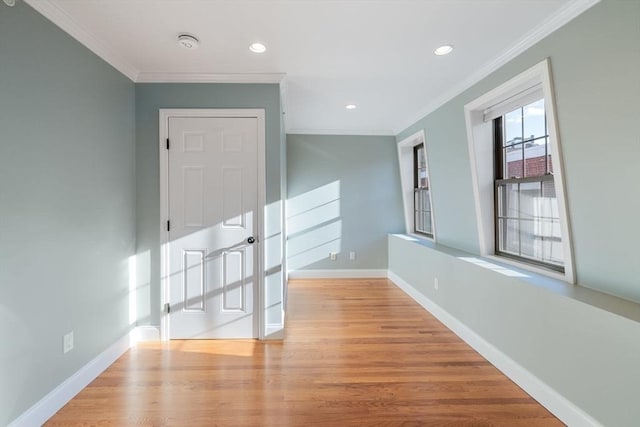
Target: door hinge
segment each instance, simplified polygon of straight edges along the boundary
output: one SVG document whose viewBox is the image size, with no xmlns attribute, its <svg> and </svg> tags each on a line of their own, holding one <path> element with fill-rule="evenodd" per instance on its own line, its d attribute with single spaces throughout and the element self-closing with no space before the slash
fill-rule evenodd
<svg viewBox="0 0 640 427">
<path fill-rule="evenodd" d="M 171 309 L 170 308 L 170 303 L 165 303 L 165 309 L 166 313 L 170 313 Z"/>
<path fill-rule="evenodd" d="M 170 222 L 168 219 L 167 224 L 167 231 L 170 231 Z"/>
<path fill-rule="evenodd" d="M 168 137 L 166 140 L 166 149 L 169 150 L 170 148 L 170 141 Z"/>
</svg>

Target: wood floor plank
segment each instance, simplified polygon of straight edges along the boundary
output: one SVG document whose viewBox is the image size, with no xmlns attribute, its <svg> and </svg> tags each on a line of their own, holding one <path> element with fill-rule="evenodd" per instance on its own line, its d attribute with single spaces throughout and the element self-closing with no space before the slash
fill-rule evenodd
<svg viewBox="0 0 640 427">
<path fill-rule="evenodd" d="M 167 343 L 145 343 L 131 349 L 47 422 L 47 426 L 355 426 L 532 426 L 558 426 L 562 423 L 390 282 L 384 279 L 336 280 L 296 280 L 290 282 L 286 338 L 281 342 L 262 342 L 250 340 L 174 341 Z"/>
</svg>

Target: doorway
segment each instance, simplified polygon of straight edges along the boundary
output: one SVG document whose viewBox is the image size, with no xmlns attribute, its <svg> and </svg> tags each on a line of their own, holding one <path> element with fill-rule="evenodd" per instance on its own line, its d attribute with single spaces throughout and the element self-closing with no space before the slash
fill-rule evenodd
<svg viewBox="0 0 640 427">
<path fill-rule="evenodd" d="M 164 313 L 161 327 L 163 339 L 262 338 L 262 240 L 265 178 L 264 171 L 264 156 L 265 134 L 263 110 L 160 110 L 161 208 L 161 258 L 161 279 Z"/>
</svg>

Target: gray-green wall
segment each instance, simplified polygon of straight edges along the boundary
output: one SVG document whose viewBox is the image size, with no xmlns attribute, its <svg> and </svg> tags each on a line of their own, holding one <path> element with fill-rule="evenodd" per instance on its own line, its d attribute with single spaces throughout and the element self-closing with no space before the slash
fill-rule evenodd
<svg viewBox="0 0 640 427">
<path fill-rule="evenodd" d="M 527 378 L 527 384 L 532 384 L 528 376 L 533 376 L 544 383 L 565 399 L 606 427 L 637 427 L 640 416 L 638 401 L 638 385 L 640 381 L 640 313 L 637 304 L 583 288 L 575 290 L 549 280 L 533 285 L 533 278 L 520 278 L 498 272 L 500 266 L 495 262 L 485 265 L 471 254 L 445 248 L 436 248 L 410 241 L 398 236 L 389 236 L 389 270 L 471 330 L 503 356 L 490 361 L 499 364 L 509 358 L 526 371 L 528 375 L 517 374 L 517 378 Z M 536 386 L 526 391 L 540 392 L 541 388 Z M 581 426 L 590 424 L 577 422 L 569 425 Z M 439 284 L 437 291 L 434 287 L 435 277 Z M 542 394 L 534 394 L 534 398 L 541 398 Z M 515 370 L 512 364 L 507 369 Z"/>
<path fill-rule="evenodd" d="M 396 143 L 394 137 L 384 136 L 287 135 L 287 186 L 288 256 L 289 270 L 321 269 L 387 269 L 387 233 L 403 232 L 404 228 Z M 339 252 L 336 261 L 329 260 L 329 251 Z M 350 251 L 356 251 L 356 260 L 349 261 Z"/>
<path fill-rule="evenodd" d="M 135 205 L 134 84 L 24 3 L 19 0 L 12 9 L 0 2 L 0 425 L 6 425 L 129 331 L 128 260 L 135 250 Z M 76 347 L 64 356 L 62 350 L 62 336 L 73 329 Z"/>
<path fill-rule="evenodd" d="M 160 285 L 160 200 L 159 184 L 160 180 L 159 163 L 159 109 L 200 108 L 259 108 L 265 110 L 266 138 L 266 203 L 274 207 L 281 202 L 281 156 L 282 152 L 280 90 L 278 84 L 215 84 L 193 83 L 189 84 L 136 84 L 136 131 L 137 223 L 137 241 L 138 267 L 142 273 L 139 277 L 140 324 L 160 325 L 161 308 Z M 271 269 L 266 285 L 268 294 L 272 296 L 270 310 L 267 314 L 267 323 L 276 325 L 282 322 L 280 315 L 281 301 L 277 296 L 282 294 L 281 265 L 268 265 Z M 280 231 L 280 221 L 268 222 L 267 237 L 277 237 L 269 247 L 277 251 Z M 144 306 L 148 300 L 150 305 Z"/>
<path fill-rule="evenodd" d="M 497 349 L 596 420 L 607 426 L 637 426 L 640 415 L 637 396 L 640 382 L 640 305 L 631 301 L 640 301 L 640 255 L 637 248 L 639 240 L 640 184 L 640 133 L 637 128 L 640 112 L 640 2 L 604 0 L 458 96 L 398 135 L 398 142 L 421 129 L 425 131 L 429 158 L 437 238 L 440 244 L 469 252 L 459 253 L 442 248 L 436 249 L 391 236 L 389 240 L 389 269 Z M 558 123 L 564 159 L 564 169 L 577 275 L 578 288 L 541 279 L 533 286 L 531 280 L 509 277 L 459 259 L 480 254 L 463 106 L 546 58 L 550 57 L 556 97 Z M 577 297 L 590 291 L 587 287 L 595 290 L 587 300 Z M 433 280 L 438 277 L 440 290 L 434 291 Z M 610 297 L 605 293 L 616 295 L 628 301 Z"/>
<path fill-rule="evenodd" d="M 464 113 L 464 105 L 546 58 L 550 58 L 556 98 L 559 133 L 563 152 L 567 199 L 573 239 L 577 281 L 581 285 L 640 302 L 640 256 L 638 252 L 640 199 L 639 183 L 640 133 L 637 128 L 640 112 L 640 1 L 604 0 L 540 42 L 483 80 L 398 135 L 398 142 L 421 129 L 425 131 L 430 162 L 436 230 L 439 243 L 475 253 L 479 251 Z"/>
</svg>

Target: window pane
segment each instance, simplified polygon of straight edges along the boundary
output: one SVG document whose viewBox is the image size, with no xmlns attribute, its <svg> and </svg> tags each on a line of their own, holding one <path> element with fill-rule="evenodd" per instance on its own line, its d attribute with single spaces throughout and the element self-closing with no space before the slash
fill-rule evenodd
<svg viewBox="0 0 640 427">
<path fill-rule="evenodd" d="M 499 250 L 502 252 L 506 252 L 515 255 L 519 255 L 519 249 L 518 220 L 506 219 L 500 219 L 498 224 L 499 228 Z"/>
<path fill-rule="evenodd" d="M 541 258 L 540 247 L 539 248 L 540 241 L 535 234 L 536 224 L 537 220 L 529 219 L 530 220 L 522 219 L 519 224 L 520 245 L 521 255 L 535 259 Z"/>
<path fill-rule="evenodd" d="M 505 136 L 504 141 L 504 145 L 509 145 L 515 143 L 522 142 L 522 109 L 520 108 L 516 110 L 506 114 L 504 117 L 504 131 Z"/>
<path fill-rule="evenodd" d="M 543 261 L 559 265 L 563 265 L 563 250 L 561 237 L 560 224 L 559 220 L 546 220 L 541 222 L 541 231 L 544 237 L 542 241 L 542 251 L 541 256 Z"/>
<path fill-rule="evenodd" d="M 428 172 L 426 166 L 426 161 L 424 145 L 422 144 L 414 147 L 414 179 L 415 187 L 418 188 L 428 187 Z"/>
<path fill-rule="evenodd" d="M 524 133 L 523 137 L 525 141 L 545 136 L 546 135 L 545 122 L 545 116 L 544 99 L 539 100 L 523 107 L 523 121 Z"/>
<path fill-rule="evenodd" d="M 426 167 L 425 160 L 424 145 L 420 145 L 417 149 L 416 151 L 418 168 L 421 169 L 425 169 Z"/>
<path fill-rule="evenodd" d="M 426 154 L 424 143 L 415 146 L 413 151 L 414 155 L 414 202 L 413 206 L 414 214 L 414 232 L 421 233 L 432 235 L 431 210 L 431 204 L 429 188 L 429 175 L 427 167 Z"/>
<path fill-rule="evenodd" d="M 413 205 L 414 209 L 413 214 L 413 219 L 414 223 L 415 231 L 420 231 L 421 227 L 422 229 L 422 224 L 420 224 L 420 192 L 416 190 L 413 194 Z"/>
<path fill-rule="evenodd" d="M 423 200 L 422 209 L 430 211 L 431 210 L 430 201 L 430 197 L 429 190 L 423 189 L 421 191 L 423 195 Z"/>
<path fill-rule="evenodd" d="M 525 161 L 524 159 L 525 171 L 523 176 L 527 177 L 542 176 L 546 174 L 547 170 L 547 148 L 545 142 L 545 138 L 530 142 L 526 142 L 524 152 Z"/>
<path fill-rule="evenodd" d="M 498 232 L 497 250 L 503 252 L 563 267 L 562 245 L 558 205 L 555 193 L 554 183 L 552 179 L 547 178 L 541 181 L 512 183 L 501 183 L 497 186 L 498 196 L 497 228 Z"/>
<path fill-rule="evenodd" d="M 499 186 L 498 203 L 499 213 L 497 214 L 501 217 L 519 218 L 519 205 L 518 188 L 519 184 L 503 184 Z"/>
<path fill-rule="evenodd" d="M 428 186 L 428 180 L 427 173 L 426 169 L 419 169 L 418 174 L 418 184 L 419 188 L 427 188 Z"/>
<path fill-rule="evenodd" d="M 422 218 L 423 227 L 422 231 L 429 234 L 432 234 L 431 221 L 430 211 L 423 211 Z"/>
<path fill-rule="evenodd" d="M 541 182 L 526 182 L 520 184 L 520 192 L 519 205 L 520 209 L 519 213 L 521 218 L 530 219 L 540 216 L 541 202 Z"/>
<path fill-rule="evenodd" d="M 506 219 L 501 218 L 497 220 L 496 228 L 497 226 L 497 241 L 496 246 L 498 251 L 504 252 L 506 245 L 506 238 L 507 234 L 506 227 Z"/>
<path fill-rule="evenodd" d="M 414 203 L 415 209 L 414 213 L 415 223 L 415 231 L 428 234 L 432 234 L 431 211 L 429 193 L 428 189 L 416 189 L 414 193 Z"/>
<path fill-rule="evenodd" d="M 549 179 L 551 180 L 546 180 L 542 182 L 542 196 L 545 197 L 549 197 L 554 198 L 556 197 L 555 184 L 553 179 Z"/>
<path fill-rule="evenodd" d="M 506 152 L 504 156 L 505 166 L 504 170 L 506 171 L 505 178 L 522 177 L 524 176 L 523 165 L 523 144 L 517 144 L 513 146 L 506 148 Z"/>
<path fill-rule="evenodd" d="M 548 162 L 547 163 L 547 171 L 552 174 L 553 174 L 554 170 L 553 171 L 553 166 L 550 148 L 549 141 L 549 137 L 545 138 L 547 146 L 547 158 Z"/>
</svg>

